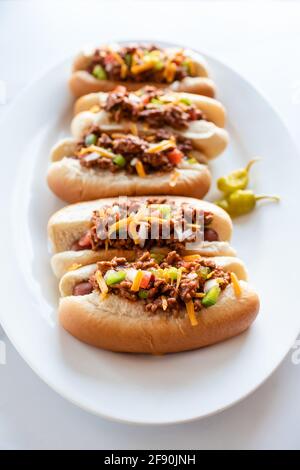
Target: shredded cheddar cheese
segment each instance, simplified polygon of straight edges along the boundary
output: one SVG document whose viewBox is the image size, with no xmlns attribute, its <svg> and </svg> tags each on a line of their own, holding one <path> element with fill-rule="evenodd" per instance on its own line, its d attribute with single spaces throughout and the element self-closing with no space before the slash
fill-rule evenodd
<svg viewBox="0 0 300 470">
<path fill-rule="evenodd" d="M 148 222 L 154 223 L 155 222 L 160 223 L 162 224 L 166 222 L 166 220 L 158 217 L 152 216 L 144 216 L 141 220 Z"/>
<path fill-rule="evenodd" d="M 136 65 L 132 65 L 131 70 L 131 72 L 135 75 L 136 75 L 145 71 L 149 70 L 153 68 L 155 64 L 155 61 L 151 61 L 151 60 L 142 64 Z"/>
<path fill-rule="evenodd" d="M 136 163 L 135 167 L 137 172 L 138 176 L 143 178 L 146 177 L 146 173 L 142 162 L 139 159 Z"/>
<path fill-rule="evenodd" d="M 175 74 L 177 69 L 175 62 L 174 64 L 170 59 L 166 65 L 165 71 L 164 72 L 164 76 L 169 83 L 173 81 L 174 79 Z"/>
<path fill-rule="evenodd" d="M 201 256 L 199 254 L 195 254 L 193 255 L 189 255 L 183 256 L 183 260 L 189 262 L 196 261 L 201 259 Z"/>
<path fill-rule="evenodd" d="M 196 293 L 195 296 L 197 298 L 202 298 L 207 294 L 203 293 Z"/>
<path fill-rule="evenodd" d="M 112 49 L 110 49 L 111 54 L 112 54 L 116 61 L 117 62 L 120 64 L 121 68 L 121 77 L 122 79 L 126 78 L 128 70 L 128 68 L 126 64 L 122 58 L 117 52 Z"/>
<path fill-rule="evenodd" d="M 88 110 L 93 113 L 98 113 L 100 110 L 100 106 L 98 105 L 94 105 Z"/>
<path fill-rule="evenodd" d="M 208 280 L 213 276 L 214 272 L 215 271 L 211 271 L 207 276 L 206 279 Z"/>
<path fill-rule="evenodd" d="M 186 304 L 186 309 L 192 326 L 194 326 L 198 325 L 198 323 L 197 319 L 195 315 L 194 304 L 192 300 L 187 303 Z"/>
<path fill-rule="evenodd" d="M 105 251 L 108 251 L 109 245 L 109 241 L 108 237 L 105 241 Z"/>
<path fill-rule="evenodd" d="M 181 281 L 183 269 L 182 268 L 178 268 L 177 275 L 176 288 L 176 292 L 178 289 Z"/>
<path fill-rule="evenodd" d="M 140 239 L 136 229 L 136 222 L 135 220 L 131 220 L 133 221 L 129 222 L 128 229 L 129 233 L 133 240 L 135 244 L 139 244 Z"/>
<path fill-rule="evenodd" d="M 130 222 L 132 219 L 132 217 L 130 215 L 129 217 L 122 219 L 116 222 L 109 227 L 108 233 L 108 237 L 110 237 L 111 234 L 122 228 L 127 227 L 127 226 Z"/>
<path fill-rule="evenodd" d="M 133 281 L 131 288 L 131 290 L 135 292 L 139 291 L 140 286 L 143 276 L 143 272 L 140 270 L 139 269 Z"/>
<path fill-rule="evenodd" d="M 108 291 L 108 286 L 107 286 L 105 281 L 103 277 L 101 272 L 99 271 L 97 271 L 95 275 L 95 278 L 101 292 L 101 297 L 103 298 L 107 295 Z"/>
<path fill-rule="evenodd" d="M 168 308 L 168 304 L 167 299 L 165 296 L 162 296 L 162 307 L 164 311 Z"/>
<path fill-rule="evenodd" d="M 234 292 L 236 296 L 236 297 L 240 297 L 240 296 L 242 292 L 241 286 L 235 273 L 231 272 L 230 274 L 231 280 L 233 287 Z"/>
<path fill-rule="evenodd" d="M 157 153 L 168 149 L 174 147 L 174 140 L 164 140 L 159 143 L 152 146 L 146 152 L 151 154 L 153 153 Z"/>
<path fill-rule="evenodd" d="M 133 136 L 138 136 L 138 129 L 136 124 L 131 122 L 129 126 L 129 127 L 131 134 L 135 135 Z"/>
<path fill-rule="evenodd" d="M 72 271 L 76 270 L 82 266 L 82 264 L 78 263 L 73 263 L 68 269 L 68 271 Z"/>
<path fill-rule="evenodd" d="M 112 152 L 104 148 L 94 145 L 90 145 L 89 147 L 85 148 L 83 147 L 78 153 L 79 157 L 80 156 L 93 152 L 97 153 L 101 156 L 109 158 L 114 158 L 116 155 Z"/>
<path fill-rule="evenodd" d="M 178 179 L 180 175 L 180 173 L 176 170 L 174 170 L 171 175 L 170 177 L 169 186 L 171 187 L 175 187 Z"/>
</svg>

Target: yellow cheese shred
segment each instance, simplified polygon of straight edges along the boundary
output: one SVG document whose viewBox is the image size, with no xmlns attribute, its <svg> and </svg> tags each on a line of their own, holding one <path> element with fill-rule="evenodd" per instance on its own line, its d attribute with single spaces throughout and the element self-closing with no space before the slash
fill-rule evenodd
<svg viewBox="0 0 300 470">
<path fill-rule="evenodd" d="M 175 187 L 178 179 L 180 175 L 180 173 L 176 170 L 174 170 L 171 175 L 170 177 L 169 186 L 171 187 Z"/>
<path fill-rule="evenodd" d="M 128 229 L 129 233 L 133 240 L 135 244 L 139 244 L 140 239 L 136 229 L 136 224 L 135 220 L 131 220 L 133 221 L 129 222 Z"/>
<path fill-rule="evenodd" d="M 167 299 L 165 296 L 162 296 L 162 307 L 164 311 L 168 308 L 168 304 Z"/>
<path fill-rule="evenodd" d="M 183 256 L 183 260 L 189 262 L 196 261 L 201 259 L 201 256 L 199 254 L 195 254 L 193 255 L 189 255 Z"/>
<path fill-rule="evenodd" d="M 98 105 L 94 105 L 88 110 L 93 113 L 98 113 L 100 110 L 100 106 Z"/>
<path fill-rule="evenodd" d="M 131 70 L 131 72 L 135 75 L 136 75 L 145 71 L 152 69 L 155 64 L 155 61 L 149 61 L 142 64 L 136 65 L 132 65 Z"/>
<path fill-rule="evenodd" d="M 94 145 L 90 145 L 89 147 L 85 148 L 83 147 L 78 154 L 79 156 L 84 155 L 88 153 L 93 152 L 97 153 L 101 156 L 109 158 L 114 158 L 116 155 L 112 152 L 104 148 Z"/>
<path fill-rule="evenodd" d="M 176 70 L 177 69 L 176 64 L 170 61 L 167 64 L 164 72 L 164 76 L 169 83 L 173 81 L 175 76 Z"/>
<path fill-rule="evenodd" d="M 138 136 L 138 129 L 136 124 L 131 122 L 129 126 L 129 129 L 132 135 L 133 134 L 134 136 Z"/>
<path fill-rule="evenodd" d="M 231 280 L 233 287 L 234 292 L 236 296 L 236 297 L 240 297 L 240 296 L 242 292 L 241 286 L 235 273 L 231 272 L 230 274 Z"/>
<path fill-rule="evenodd" d="M 138 176 L 143 178 L 146 177 L 146 173 L 142 162 L 139 160 L 138 160 L 135 166 Z"/>
<path fill-rule="evenodd" d="M 194 326 L 198 325 L 198 323 L 197 319 L 195 315 L 194 306 L 194 304 L 192 300 L 190 300 L 190 301 L 186 303 L 186 307 L 189 318 L 192 326 Z"/>
<path fill-rule="evenodd" d="M 164 140 L 158 143 L 159 144 L 154 145 L 148 149 L 147 148 L 147 153 L 157 153 L 168 149 L 169 148 L 174 147 L 174 141 L 170 140 Z"/>
<path fill-rule="evenodd" d="M 130 215 L 129 217 L 122 219 L 116 222 L 109 227 L 108 233 L 108 237 L 110 237 L 110 235 L 120 229 L 125 227 L 131 222 L 132 218 Z"/>
<path fill-rule="evenodd" d="M 140 270 L 139 269 L 133 281 L 133 283 L 131 287 L 131 290 L 135 292 L 139 291 L 140 286 L 143 276 L 143 272 Z"/>
<path fill-rule="evenodd" d="M 178 290 L 181 280 L 182 274 L 182 270 L 183 272 L 182 268 L 178 268 L 177 275 L 176 286 L 175 290 L 176 288 L 176 292 Z"/>
<path fill-rule="evenodd" d="M 98 285 L 101 292 L 101 297 L 103 298 L 107 295 L 108 291 L 108 286 L 107 286 L 105 281 L 103 277 L 101 272 L 99 271 L 97 271 L 95 275 L 96 280 Z"/>
<path fill-rule="evenodd" d="M 72 271 L 76 270 L 82 266 L 82 264 L 78 263 L 73 263 L 68 269 L 68 271 Z"/>
<path fill-rule="evenodd" d="M 111 53 L 115 59 L 121 66 L 121 77 L 122 79 L 126 78 L 128 70 L 128 68 L 126 64 L 120 55 L 115 51 L 111 49 L 110 50 Z"/>
</svg>

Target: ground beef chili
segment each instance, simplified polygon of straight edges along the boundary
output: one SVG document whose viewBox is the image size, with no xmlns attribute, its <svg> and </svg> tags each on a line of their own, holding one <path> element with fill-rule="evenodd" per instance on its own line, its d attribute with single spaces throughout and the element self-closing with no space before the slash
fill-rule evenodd
<svg viewBox="0 0 300 470">
<path fill-rule="evenodd" d="M 137 200 L 116 201 L 112 205 L 103 206 L 101 210 L 94 211 L 91 220 L 91 228 L 78 240 L 73 244 L 72 249 L 76 251 L 86 249 L 96 250 L 113 248 L 138 249 L 148 249 L 165 248 L 180 251 L 188 244 L 198 240 L 213 241 L 219 241 L 217 231 L 210 227 L 213 220 L 213 214 L 193 207 L 186 203 L 178 205 L 166 198 L 151 198 L 142 202 Z M 130 231 L 129 221 L 125 225 L 125 231 L 116 227 L 110 232 L 113 226 L 121 220 L 125 221 L 131 218 L 138 217 L 135 227 L 139 239 L 135 240 Z"/>
<path fill-rule="evenodd" d="M 212 261 L 200 257 L 191 261 L 186 260 L 175 251 L 168 254 L 160 263 L 153 259 L 149 252 L 145 252 L 134 262 L 129 262 L 124 258 L 114 258 L 110 261 L 97 262 L 97 270 L 88 281 L 89 285 L 93 286 L 93 290 L 100 293 L 97 271 L 101 273 L 102 278 L 108 282 L 108 294 L 114 294 L 132 301 L 139 301 L 144 303 L 146 310 L 152 313 L 163 310 L 167 313 L 178 314 L 189 302 L 193 301 L 193 307 L 196 312 L 203 308 L 203 299 L 207 290 L 205 286 L 208 279 L 218 286 L 219 292 L 225 289 L 231 282 L 231 275 L 215 265 Z M 129 273 L 136 272 L 141 269 L 147 279 L 143 289 L 133 290 L 133 281 Z M 108 280 L 111 273 L 124 272 L 124 279 L 120 282 L 110 284 Z M 79 286 L 87 282 L 74 286 L 73 295 L 85 295 L 79 293 Z"/>
<path fill-rule="evenodd" d="M 164 126 L 169 126 L 175 129 L 182 130 L 186 129 L 191 121 L 205 119 L 205 115 L 194 105 L 185 98 L 174 99 L 174 95 L 169 95 L 163 90 L 148 86 L 141 89 L 136 92 L 130 92 L 123 86 L 118 86 L 115 90 L 109 93 L 104 108 L 112 117 L 113 121 L 120 122 L 123 118 L 135 122 L 143 122 L 154 128 L 160 128 Z"/>
<path fill-rule="evenodd" d="M 105 79 L 119 81 L 123 81 L 165 83 L 169 83 L 177 80 L 181 80 L 187 76 L 193 76 L 195 71 L 192 59 L 188 57 L 180 50 L 171 55 L 166 53 L 166 51 L 156 46 L 151 46 L 135 45 L 137 46 L 121 47 L 117 50 L 107 47 L 99 48 L 95 50 L 88 65 L 87 70 L 90 73 L 96 78 L 104 80 Z"/>
<path fill-rule="evenodd" d="M 130 174 L 137 174 L 137 169 L 136 165 L 138 161 L 142 163 L 145 173 L 150 174 L 154 172 L 170 172 L 181 163 L 186 162 L 191 164 L 197 162 L 193 159 L 189 159 L 189 155 L 192 150 L 191 140 L 176 136 L 162 129 L 148 135 L 144 134 L 139 136 L 121 133 L 113 133 L 109 135 L 101 131 L 100 127 L 93 126 L 88 131 L 82 140 L 78 143 L 75 158 L 79 159 L 81 167 L 108 170 L 112 172 L 125 171 Z M 151 149 L 155 145 L 160 143 L 169 143 L 166 147 L 151 153 Z M 109 152 L 109 155 L 97 153 L 96 147 Z M 89 142 L 93 142 L 92 146 Z"/>
</svg>

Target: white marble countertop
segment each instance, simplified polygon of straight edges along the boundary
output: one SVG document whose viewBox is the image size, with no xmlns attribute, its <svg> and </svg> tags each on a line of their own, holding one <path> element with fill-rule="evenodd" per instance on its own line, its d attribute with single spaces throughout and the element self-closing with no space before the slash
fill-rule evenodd
<svg viewBox="0 0 300 470">
<path fill-rule="evenodd" d="M 224 61 L 245 76 L 258 87 L 281 114 L 299 146 L 300 98 L 300 64 L 298 47 L 300 38 L 300 2 L 253 2 L 237 1 L 231 2 L 171 1 L 141 1 L 137 2 L 117 1 L 9 1 L 1 0 L 0 5 L 0 113 L 5 112 L 6 104 L 13 100 L 19 91 L 42 72 L 64 58 L 76 52 L 83 44 L 108 40 L 141 38 L 179 42 L 198 48 Z M 292 350 L 271 378 L 254 393 L 237 405 L 215 416 L 191 423 L 173 426 L 145 427 L 113 423 L 88 414 L 65 401 L 40 380 L 24 362 L 0 329 L 0 362 L 5 358 L 1 352 L 6 348 L 6 365 L 0 365 L 0 449 L 7 449 L 236 449 L 300 449 L 300 409 L 298 402 L 300 391 L 300 350 Z M 4 86 L 7 92 L 5 101 Z"/>
</svg>

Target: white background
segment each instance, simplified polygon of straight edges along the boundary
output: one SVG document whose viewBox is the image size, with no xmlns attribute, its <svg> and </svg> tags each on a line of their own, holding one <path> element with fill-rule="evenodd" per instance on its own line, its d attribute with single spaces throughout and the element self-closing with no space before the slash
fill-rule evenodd
<svg viewBox="0 0 300 470">
<path fill-rule="evenodd" d="M 0 0 L 0 78 L 6 85 L 7 104 L 32 80 L 57 62 L 74 53 L 85 43 L 140 38 L 180 42 L 212 54 L 237 70 L 261 90 L 282 116 L 300 148 L 299 128 L 300 116 L 300 2 L 249 2 L 244 1 L 226 2 L 207 2 L 194 1 L 174 2 L 169 0 L 138 2 L 116 1 L 15 1 Z M 153 427 L 140 427 L 109 422 L 88 414 L 65 401 L 48 388 L 28 367 L 0 330 L 0 338 L 6 342 L 6 365 L 0 365 L 0 449 L 65 449 L 133 449 L 137 448 L 156 449 L 176 448 L 181 449 L 259 449 L 300 448 L 300 366 L 292 363 L 292 351 L 269 380 L 252 395 L 236 406 L 218 415 L 191 423 L 173 426 Z M 0 102 L 4 101 L 3 88 L 0 82 Z M 0 114 L 4 113 L 6 105 L 0 106 Z M 237 98 L 243 106 L 241 95 Z"/>
</svg>

